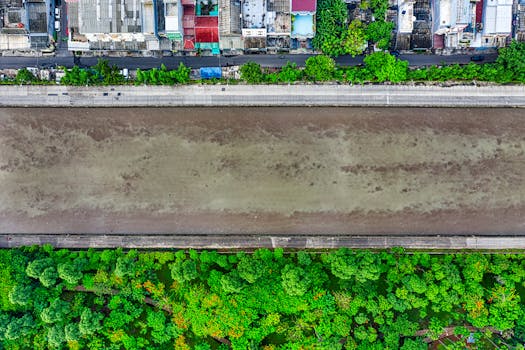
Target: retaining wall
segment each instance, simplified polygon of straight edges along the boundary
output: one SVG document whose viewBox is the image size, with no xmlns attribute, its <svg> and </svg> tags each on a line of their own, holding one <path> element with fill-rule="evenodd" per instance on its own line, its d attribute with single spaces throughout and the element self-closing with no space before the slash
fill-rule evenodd
<svg viewBox="0 0 525 350">
<path fill-rule="evenodd" d="M 363 86 L 335 85 L 311 85 L 195 85 L 173 86 L 116 86 L 94 87 L 50 86 L 0 86 L 0 106 L 7 107 L 126 107 L 213 106 L 358 106 L 439 107 L 525 107 L 525 86 L 454 86 L 450 87 L 394 85 L 367 85 Z"/>
</svg>

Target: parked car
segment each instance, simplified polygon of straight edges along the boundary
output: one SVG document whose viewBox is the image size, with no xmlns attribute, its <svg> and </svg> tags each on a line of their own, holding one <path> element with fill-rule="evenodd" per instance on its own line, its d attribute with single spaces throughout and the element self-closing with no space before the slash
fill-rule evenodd
<svg viewBox="0 0 525 350">
<path fill-rule="evenodd" d="M 392 51 L 391 50 L 390 54 L 395 57 L 398 58 L 400 54 L 400 52 L 396 50 Z"/>
<path fill-rule="evenodd" d="M 470 57 L 470 60 L 474 62 L 479 62 L 484 60 L 486 58 L 482 55 L 474 55 Z"/>
<path fill-rule="evenodd" d="M 55 17 L 58 21 L 60 18 L 61 13 L 60 8 L 55 8 Z"/>
<path fill-rule="evenodd" d="M 57 21 L 56 19 L 55 24 L 55 30 L 56 32 L 60 32 L 61 28 L 61 26 L 60 21 Z"/>
</svg>

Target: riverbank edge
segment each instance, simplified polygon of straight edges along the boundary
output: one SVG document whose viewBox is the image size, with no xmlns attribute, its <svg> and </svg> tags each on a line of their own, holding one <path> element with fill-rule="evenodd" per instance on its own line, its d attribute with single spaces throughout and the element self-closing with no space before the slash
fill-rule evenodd
<svg viewBox="0 0 525 350">
<path fill-rule="evenodd" d="M 264 107 L 289 107 L 312 106 L 351 107 L 499 107 L 525 107 L 525 89 L 522 85 L 499 86 L 467 86 L 463 85 L 446 87 L 438 86 L 404 85 L 339 85 L 335 84 L 269 85 L 217 85 L 146 86 L 106 86 L 88 87 L 39 85 L 12 85 L 0 86 L 0 107 Z"/>
<path fill-rule="evenodd" d="M 91 248 L 101 249 L 106 248 L 149 249 L 246 249 L 269 248 L 300 249 L 335 249 L 343 247 L 358 249 L 388 249 L 396 247 L 401 247 L 412 250 L 447 251 L 463 250 L 520 252 L 525 250 L 525 238 L 516 236 L 370 236 L 278 236 L 264 235 L 260 236 L 244 235 L 190 235 L 168 234 L 146 235 L 112 234 L 107 235 L 91 234 L 0 234 L 0 248 L 13 248 L 23 246 L 50 244 L 56 248 L 84 249 Z"/>
</svg>

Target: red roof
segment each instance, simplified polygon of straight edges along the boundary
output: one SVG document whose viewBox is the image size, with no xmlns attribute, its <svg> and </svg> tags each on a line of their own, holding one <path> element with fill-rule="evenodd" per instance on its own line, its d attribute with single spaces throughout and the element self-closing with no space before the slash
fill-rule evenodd
<svg viewBox="0 0 525 350">
<path fill-rule="evenodd" d="M 210 43 L 219 42 L 218 32 L 218 28 L 195 28 L 195 32 L 196 42 L 201 43 Z"/>
<path fill-rule="evenodd" d="M 315 12 L 316 10 L 316 0 L 292 0 L 292 12 Z"/>
<path fill-rule="evenodd" d="M 194 42 L 193 39 L 184 39 L 184 49 L 186 50 L 190 50 L 195 48 Z"/>
<path fill-rule="evenodd" d="M 195 17 L 195 34 L 196 42 L 201 43 L 210 43 L 219 42 L 218 17 L 214 16 L 206 16 L 204 17 Z"/>
<path fill-rule="evenodd" d="M 476 2 L 476 23 L 482 23 L 483 7 L 483 0 Z"/>
<path fill-rule="evenodd" d="M 216 16 L 198 16 L 196 17 L 195 18 L 195 27 L 217 27 L 218 29 L 218 17 Z"/>
</svg>

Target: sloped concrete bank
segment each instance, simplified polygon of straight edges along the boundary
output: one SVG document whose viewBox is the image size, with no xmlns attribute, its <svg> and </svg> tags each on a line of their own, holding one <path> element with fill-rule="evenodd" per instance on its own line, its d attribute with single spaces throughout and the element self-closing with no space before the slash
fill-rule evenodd
<svg viewBox="0 0 525 350">
<path fill-rule="evenodd" d="M 171 248 L 184 249 L 244 249 L 267 248 L 304 249 L 328 249 L 344 247 L 359 249 L 386 249 L 394 247 L 400 247 L 423 250 L 430 249 L 443 251 L 450 250 L 477 250 L 494 251 L 498 250 L 515 251 L 525 250 L 525 239 L 521 237 L 501 237 L 415 236 L 406 237 L 402 236 L 278 236 L 264 236 L 236 235 L 230 236 L 160 235 L 116 235 L 62 234 L 58 235 L 38 234 L 8 235 L 3 233 L 0 237 L 0 248 L 10 248 L 22 246 L 49 244 L 57 248 L 71 248 L 75 249 L 96 248 L 112 248 L 167 249 Z"/>
<path fill-rule="evenodd" d="M 525 107 L 525 86 L 455 86 L 449 87 L 399 85 L 401 86 L 379 85 L 352 86 L 346 85 L 187 85 L 185 86 L 116 86 L 94 87 L 50 86 L 0 86 L 0 107 L 154 107 L 199 106 L 352 106 L 445 107 Z"/>
</svg>

